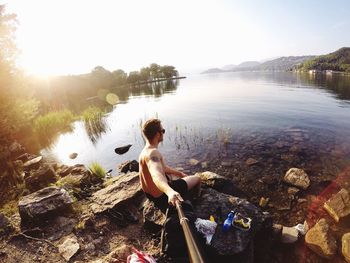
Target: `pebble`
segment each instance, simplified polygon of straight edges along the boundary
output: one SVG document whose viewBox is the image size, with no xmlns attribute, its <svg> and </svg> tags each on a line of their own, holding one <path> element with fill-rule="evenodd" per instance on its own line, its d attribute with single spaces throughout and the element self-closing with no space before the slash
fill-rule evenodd
<svg viewBox="0 0 350 263">
<path fill-rule="evenodd" d="M 266 198 L 262 197 L 261 198 L 259 202 L 259 206 L 263 208 L 266 207 L 267 203 L 268 205 L 269 199 L 270 198 Z"/>
<path fill-rule="evenodd" d="M 289 244 L 294 243 L 298 240 L 299 232 L 296 228 L 292 227 L 287 227 L 283 226 L 282 231 L 281 242 L 283 243 L 287 243 Z"/>
<path fill-rule="evenodd" d="M 195 159 L 191 158 L 189 161 L 190 165 L 195 166 L 199 164 L 201 162 Z"/>
<path fill-rule="evenodd" d="M 204 169 L 208 168 L 208 166 L 207 162 L 202 162 L 201 165 L 202 169 Z"/>
<path fill-rule="evenodd" d="M 253 165 L 259 162 L 255 159 L 253 158 L 249 158 L 245 161 L 246 165 L 250 165 L 248 166 Z"/>
</svg>

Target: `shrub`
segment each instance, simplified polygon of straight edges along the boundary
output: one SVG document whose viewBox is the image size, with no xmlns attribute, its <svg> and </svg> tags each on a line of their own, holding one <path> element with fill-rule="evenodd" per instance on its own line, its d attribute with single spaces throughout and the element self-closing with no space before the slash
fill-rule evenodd
<svg viewBox="0 0 350 263">
<path fill-rule="evenodd" d="M 69 110 L 61 110 L 63 111 L 58 111 L 50 112 L 35 119 L 34 124 L 34 131 L 40 135 L 51 135 L 56 133 L 62 130 L 71 128 L 71 124 L 74 119 L 75 119 L 73 113 Z"/>
<path fill-rule="evenodd" d="M 104 178 L 106 174 L 106 172 L 104 168 L 98 163 L 97 162 L 93 162 L 89 167 L 89 169 L 91 172 L 92 173 L 100 178 Z"/>
<path fill-rule="evenodd" d="M 104 113 L 100 108 L 96 107 L 91 107 L 91 106 L 89 107 L 83 111 L 82 116 L 84 122 L 94 122 L 100 120 L 103 116 Z"/>
</svg>

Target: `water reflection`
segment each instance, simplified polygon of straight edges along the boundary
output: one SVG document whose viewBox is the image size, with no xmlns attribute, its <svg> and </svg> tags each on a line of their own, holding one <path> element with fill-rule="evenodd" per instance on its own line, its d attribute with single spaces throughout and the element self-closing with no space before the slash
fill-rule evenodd
<svg viewBox="0 0 350 263">
<path fill-rule="evenodd" d="M 107 124 L 105 119 L 104 119 L 102 114 L 99 114 L 99 115 L 93 118 L 84 119 L 84 127 L 89 138 L 92 143 L 95 145 L 99 138 L 100 139 L 103 134 L 107 132 L 109 128 Z"/>
<path fill-rule="evenodd" d="M 337 98 L 341 100 L 350 100 L 350 76 L 346 76 L 338 74 L 315 74 L 303 73 L 281 72 L 242 72 L 238 77 L 243 81 L 256 81 L 268 83 L 277 83 L 284 86 L 288 87 L 295 86 L 305 87 L 322 88 L 336 95 Z"/>
<path fill-rule="evenodd" d="M 343 76 L 336 74 L 311 74 L 305 75 L 307 74 L 302 74 L 301 77 L 304 82 L 310 83 L 313 85 L 321 87 L 326 89 L 336 95 L 337 98 L 343 100 L 350 100 L 350 76 Z"/>
<path fill-rule="evenodd" d="M 179 86 L 179 81 L 177 80 L 167 80 L 169 81 L 156 82 L 148 84 L 140 85 L 136 85 L 132 87 L 130 91 L 129 96 L 150 96 L 159 97 L 163 95 L 168 93 L 172 93 L 176 91 L 178 84 Z"/>
</svg>

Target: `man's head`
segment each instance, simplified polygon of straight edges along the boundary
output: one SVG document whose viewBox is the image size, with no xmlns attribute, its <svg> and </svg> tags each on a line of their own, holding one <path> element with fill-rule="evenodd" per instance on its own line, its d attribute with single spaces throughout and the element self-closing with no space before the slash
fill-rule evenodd
<svg viewBox="0 0 350 263">
<path fill-rule="evenodd" d="M 155 139 L 159 140 L 157 141 L 159 142 L 163 141 L 163 135 L 165 132 L 161 124 L 161 121 L 158 119 L 150 119 L 145 122 L 143 126 L 142 131 L 146 139 L 150 142 Z"/>
</svg>

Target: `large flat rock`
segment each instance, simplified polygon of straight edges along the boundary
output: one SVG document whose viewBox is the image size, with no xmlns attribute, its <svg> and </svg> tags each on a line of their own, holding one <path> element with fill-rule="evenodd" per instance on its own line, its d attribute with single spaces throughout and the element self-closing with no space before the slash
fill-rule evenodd
<svg viewBox="0 0 350 263">
<path fill-rule="evenodd" d="M 133 172 L 112 178 L 109 182 L 108 180 L 108 186 L 94 193 L 91 198 L 92 202 L 90 206 L 91 210 L 95 213 L 101 213 L 107 210 L 118 206 L 123 205 L 137 201 L 142 198 L 144 194 L 141 187 L 139 179 L 139 173 Z"/>
<path fill-rule="evenodd" d="M 218 226 L 211 242 L 211 246 L 216 254 L 228 256 L 229 255 L 235 255 L 244 252 L 254 240 L 255 236 L 258 232 L 266 230 L 269 232 L 272 230 L 272 217 L 267 213 L 263 213 L 262 210 L 244 199 L 221 193 L 213 189 L 209 188 L 203 191 L 201 198 L 195 206 L 195 212 L 198 218 L 209 219 L 210 215 L 214 215 L 215 216 L 218 209 L 222 211 L 223 219 L 225 219 L 227 215 L 231 210 L 235 210 L 243 215 L 252 219 L 252 225 L 250 231 L 243 231 L 233 228 L 227 233 L 223 233 L 221 226 Z"/>
<path fill-rule="evenodd" d="M 252 219 L 252 226 L 250 230 L 245 232 L 232 227 L 226 234 L 222 230 L 222 225 L 218 225 L 215 233 L 212 239 L 210 247 L 210 253 L 215 256 L 219 256 L 223 263 L 224 261 L 233 259 L 242 260 L 241 262 L 249 262 L 253 252 L 254 252 L 253 243 L 258 239 L 264 238 L 264 242 L 268 243 L 270 237 L 272 237 L 272 219 L 270 215 L 266 213 L 263 213 L 261 209 L 255 206 L 244 199 L 222 193 L 210 188 L 202 189 L 202 195 L 194 207 L 194 212 L 198 218 L 209 219 L 210 215 L 214 215 L 215 219 L 219 220 L 216 211 L 221 209 L 223 221 L 231 210 L 235 210 Z M 145 202 L 144 213 L 145 223 L 161 226 L 166 218 L 154 207 L 151 202 Z M 263 236 L 258 238 L 257 235 L 261 234 L 264 233 Z"/>
<path fill-rule="evenodd" d="M 29 195 L 22 197 L 19 201 L 18 207 L 20 215 L 23 223 L 30 221 L 40 220 L 42 218 L 59 212 L 70 207 L 73 202 L 73 200 L 70 196 L 66 190 L 58 187 L 47 187 Z"/>
</svg>

